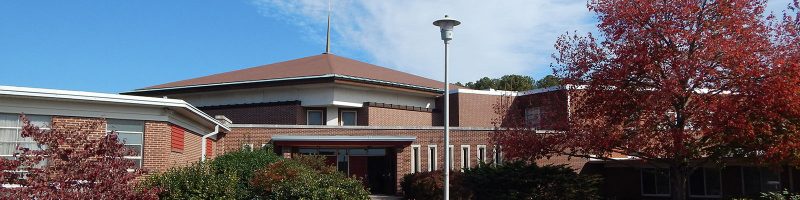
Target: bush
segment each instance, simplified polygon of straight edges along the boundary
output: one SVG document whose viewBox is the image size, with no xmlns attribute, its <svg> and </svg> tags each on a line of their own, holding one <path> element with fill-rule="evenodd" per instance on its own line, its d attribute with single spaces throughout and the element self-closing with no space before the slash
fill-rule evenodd
<svg viewBox="0 0 800 200">
<path fill-rule="evenodd" d="M 595 176 L 578 175 L 571 169 L 563 165 L 541 167 L 518 162 L 497 166 L 484 165 L 461 172 L 450 172 L 450 198 L 455 199 L 589 199 L 599 199 L 598 186 L 600 179 Z M 443 175 L 442 171 L 411 173 L 403 177 L 401 185 L 404 194 L 407 199 L 443 199 Z"/>
<path fill-rule="evenodd" d="M 271 152 L 271 148 L 261 148 L 264 150 L 246 151 L 240 151 L 227 153 L 205 163 L 196 163 L 190 166 L 183 168 L 172 169 L 164 173 L 155 175 L 148 178 L 141 184 L 141 188 L 158 188 L 163 191 L 158 196 L 163 199 L 254 199 L 256 195 L 249 182 L 252 176 L 253 172 L 281 158 Z"/>
<path fill-rule="evenodd" d="M 239 151 L 227 153 L 216 158 L 210 161 L 211 165 L 217 173 L 231 173 L 238 177 L 238 186 L 243 193 L 243 197 L 246 199 L 251 199 L 255 197 L 254 190 L 250 185 L 249 182 L 252 177 L 254 172 L 282 158 L 273 153 L 271 146 L 265 146 L 267 147 L 251 151 Z"/>
<path fill-rule="evenodd" d="M 761 199 L 770 200 L 800 200 L 800 194 L 794 194 L 784 189 L 783 191 L 777 192 L 769 192 L 761 193 L 760 197 Z"/>
<path fill-rule="evenodd" d="M 576 173 L 570 168 L 563 165 L 549 165 L 540 167 L 534 164 L 529 165 L 521 162 L 515 162 L 502 165 L 496 166 L 482 166 L 477 168 L 466 170 L 463 176 L 463 186 L 471 190 L 475 199 L 599 199 L 598 186 L 601 178 L 594 176 L 580 175 Z"/>
<path fill-rule="evenodd" d="M 157 188 L 161 190 L 158 196 L 162 199 L 244 199 L 248 193 L 245 189 L 239 185 L 239 178 L 236 173 L 218 173 L 209 163 L 196 163 L 188 167 L 172 169 L 161 174 L 157 174 L 150 176 L 140 184 L 140 188 Z"/>
<path fill-rule="evenodd" d="M 404 196 L 408 199 L 443 199 L 443 189 L 444 185 L 443 181 L 444 177 L 443 171 L 424 172 L 404 175 L 401 185 Z M 450 199 L 469 199 L 473 196 L 470 190 L 462 186 L 462 181 L 463 173 L 450 171 Z"/>
<path fill-rule="evenodd" d="M 321 157 L 307 156 L 301 156 L 293 159 L 284 159 L 269 165 L 255 173 L 251 182 L 252 187 L 257 190 L 256 194 L 261 198 L 266 199 L 338 199 L 342 200 L 359 199 L 369 199 L 367 190 L 363 186 L 360 181 L 348 177 L 325 164 Z"/>
</svg>

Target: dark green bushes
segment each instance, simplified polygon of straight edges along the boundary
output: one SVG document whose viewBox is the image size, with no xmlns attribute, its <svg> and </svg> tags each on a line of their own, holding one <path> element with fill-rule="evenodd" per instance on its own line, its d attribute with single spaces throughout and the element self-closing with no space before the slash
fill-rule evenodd
<svg viewBox="0 0 800 200">
<path fill-rule="evenodd" d="M 238 184 L 240 178 L 234 173 L 218 173 L 210 164 L 204 163 L 199 163 L 183 168 L 173 169 L 163 173 L 150 176 L 140 184 L 140 188 L 159 188 L 161 191 L 158 195 L 160 199 L 242 199 L 246 198 L 248 192 Z"/>
<path fill-rule="evenodd" d="M 451 173 L 451 198 L 456 199 L 590 199 L 599 199 L 598 187 L 600 179 L 594 176 L 578 175 L 571 169 L 563 165 L 553 166 L 538 166 L 518 162 L 495 166 L 484 165 L 480 167 L 467 170 L 462 173 Z M 441 199 L 443 185 L 442 180 L 444 175 L 439 171 L 412 174 L 405 176 L 401 184 L 406 198 L 413 199 Z"/>
<path fill-rule="evenodd" d="M 406 198 L 411 199 L 443 199 L 443 178 L 444 176 L 443 171 L 433 171 L 431 172 L 423 172 L 405 175 L 401 182 L 401 186 Z M 463 187 L 462 183 L 463 179 L 463 173 L 455 171 L 450 171 L 450 199 L 471 199 L 472 195 L 471 191 L 468 189 Z"/>
<path fill-rule="evenodd" d="M 343 200 L 356 199 L 368 199 L 368 193 L 358 180 L 346 176 L 337 171 L 333 167 L 326 165 L 321 157 L 303 156 L 292 159 L 280 158 L 268 149 L 263 150 L 233 152 L 218 157 L 205 163 L 196 163 L 188 167 L 173 169 L 163 173 L 150 176 L 140 184 L 140 189 L 160 189 L 159 197 L 163 199 L 339 199 Z"/>
</svg>

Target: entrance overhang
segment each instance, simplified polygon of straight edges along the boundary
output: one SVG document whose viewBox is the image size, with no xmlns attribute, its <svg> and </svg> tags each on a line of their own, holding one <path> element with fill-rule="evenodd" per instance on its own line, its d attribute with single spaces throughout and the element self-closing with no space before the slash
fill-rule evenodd
<svg viewBox="0 0 800 200">
<path fill-rule="evenodd" d="M 329 135 L 321 136 L 308 136 L 286 135 L 274 135 L 271 139 L 274 145 L 281 146 L 408 146 L 416 140 L 416 136 L 333 136 Z"/>
</svg>

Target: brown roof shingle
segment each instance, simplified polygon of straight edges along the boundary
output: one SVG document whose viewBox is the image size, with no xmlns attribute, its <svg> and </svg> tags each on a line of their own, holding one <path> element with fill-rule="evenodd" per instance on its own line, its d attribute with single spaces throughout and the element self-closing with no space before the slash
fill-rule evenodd
<svg viewBox="0 0 800 200">
<path fill-rule="evenodd" d="M 441 89 L 443 83 L 441 82 L 407 73 L 370 64 L 351 59 L 330 54 L 319 55 L 307 57 L 271 64 L 238 70 L 196 78 L 173 82 L 144 88 L 139 90 L 165 89 L 189 86 L 198 86 L 214 84 L 244 82 L 277 79 L 307 77 L 326 75 L 341 75 L 378 81 L 384 81 L 399 84 L 403 84 L 429 88 Z"/>
</svg>

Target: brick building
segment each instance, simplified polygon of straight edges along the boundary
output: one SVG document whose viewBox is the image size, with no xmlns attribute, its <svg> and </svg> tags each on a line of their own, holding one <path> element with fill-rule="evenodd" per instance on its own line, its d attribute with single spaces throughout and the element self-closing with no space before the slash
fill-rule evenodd
<svg viewBox="0 0 800 200">
<path fill-rule="evenodd" d="M 198 109 L 182 100 L 123 95 L 18 87 L 0 86 L 0 157 L 5 158 L 12 157 L 18 145 L 23 147 L 38 148 L 33 139 L 20 137 L 19 132 L 22 125 L 18 116 L 23 113 L 36 125 L 46 128 L 52 123 L 58 123 L 64 125 L 76 125 L 92 123 L 101 124 L 91 133 L 98 137 L 115 130 L 128 147 L 137 150 L 138 154 L 126 158 L 133 160 L 141 167 L 156 171 L 161 171 L 199 161 L 205 152 L 210 159 L 222 153 L 224 146 L 218 139 L 230 129 L 217 119 L 212 118 Z"/>
<path fill-rule="evenodd" d="M 538 106 L 539 96 L 565 96 L 556 88 L 523 92 L 491 91 L 480 91 L 451 86 L 451 146 L 445 148 L 443 138 L 442 96 L 444 83 L 437 81 L 329 54 L 323 54 L 289 61 L 158 85 L 129 92 L 125 94 L 185 100 L 210 115 L 224 115 L 232 121 L 230 132 L 220 139 L 225 151 L 259 148 L 268 144 L 274 145 L 276 152 L 289 157 L 299 154 L 325 155 L 330 163 L 349 175 L 361 177 L 374 193 L 394 194 L 398 191 L 399 181 L 404 174 L 443 168 L 446 148 L 452 149 L 452 169 L 473 167 L 482 163 L 491 164 L 502 160 L 501 147 L 491 143 L 491 137 L 500 118 L 493 107 L 502 100 L 528 106 Z M 559 159 L 558 163 L 571 163 L 579 170 L 587 160 L 579 159 Z M 566 104 L 560 107 L 566 114 Z"/>
<path fill-rule="evenodd" d="M 451 146 L 445 147 L 443 140 L 443 83 L 433 80 L 329 54 L 323 54 L 282 62 L 148 87 L 117 95 L 14 87 L 0 87 L 0 121 L 0 129 L 17 130 L 11 120 L 15 113 L 28 113 L 37 124 L 52 121 L 105 121 L 106 129 L 133 132 L 132 141 L 140 141 L 141 156 L 136 157 L 143 167 L 161 170 L 201 159 L 206 151 L 208 157 L 242 149 L 250 150 L 272 145 L 276 153 L 289 157 L 302 154 L 324 155 L 329 163 L 348 175 L 360 177 L 373 194 L 394 194 L 399 191 L 399 181 L 405 174 L 447 168 L 458 169 L 503 162 L 502 147 L 491 142 L 492 134 L 502 134 L 496 127 L 503 127 L 508 115 L 522 116 L 527 124 L 545 132 L 563 129 L 556 122 L 567 122 L 571 111 L 570 102 L 576 91 L 556 87 L 519 92 L 474 90 L 453 86 L 447 93 L 450 97 Z M 616 162 L 560 157 L 537 161 L 541 164 L 566 164 L 581 173 L 600 174 L 604 179 L 601 190 L 608 199 L 669 199 L 668 180 L 662 170 L 621 154 Z M 794 168 L 772 169 L 749 165 L 728 165 L 724 167 L 712 166 L 693 173 L 689 187 L 692 199 L 716 199 L 738 197 L 786 188 L 799 191 L 800 174 Z M 510 113 L 497 114 L 494 106 L 508 106 L 512 108 Z M 450 149 L 452 166 L 444 166 L 445 149 Z M 0 145 L 9 144 L 0 134 Z M 9 141 L 15 144 L 27 144 L 26 141 Z"/>
</svg>

